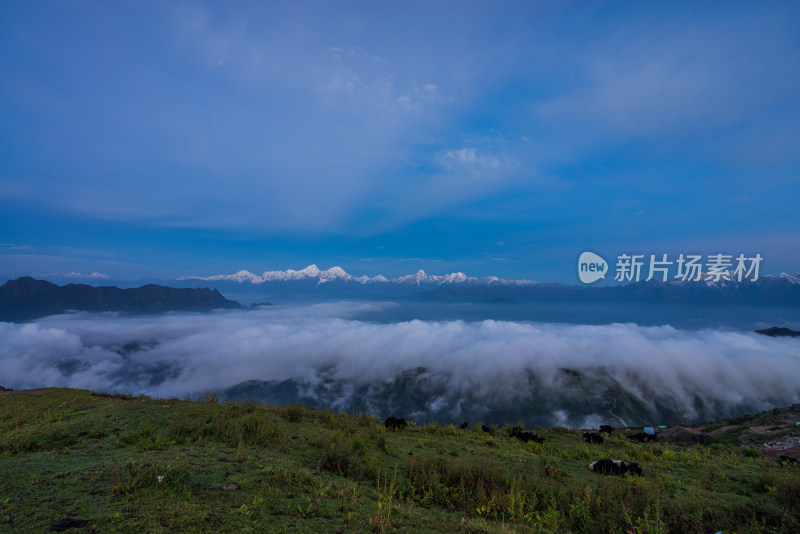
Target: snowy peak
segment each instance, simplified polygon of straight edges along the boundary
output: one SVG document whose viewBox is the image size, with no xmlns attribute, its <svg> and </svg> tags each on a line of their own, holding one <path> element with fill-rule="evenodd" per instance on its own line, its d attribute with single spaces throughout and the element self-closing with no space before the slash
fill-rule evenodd
<svg viewBox="0 0 800 534">
<path fill-rule="evenodd" d="M 414 284 L 419 285 L 423 283 L 430 282 L 431 278 L 427 276 L 424 270 L 420 269 L 417 273 L 411 275 L 407 275 L 390 280 L 395 283 Z"/>
<path fill-rule="evenodd" d="M 347 281 L 354 280 L 354 278 L 341 268 L 337 266 L 331 268 L 324 271 L 319 272 L 318 277 L 320 278 L 320 282 L 325 281 L 330 281 L 334 280 L 339 279 Z"/>
<path fill-rule="evenodd" d="M 192 276 L 183 276 L 178 278 L 178 280 L 198 279 L 210 281 L 216 281 L 227 280 L 242 283 L 242 282 L 259 283 L 263 281 L 261 277 L 246 270 L 241 270 L 231 275 L 216 275 L 204 277 Z"/>
<path fill-rule="evenodd" d="M 480 279 L 466 276 L 465 274 L 460 272 L 452 273 L 443 276 L 437 275 L 427 275 L 423 270 L 419 270 L 418 272 L 412 275 L 408 275 L 390 280 L 395 283 L 420 285 L 423 284 L 443 284 L 462 283 L 483 281 L 488 283 L 494 280 L 501 280 L 495 277 Z"/>
<path fill-rule="evenodd" d="M 318 267 L 314 264 L 312 264 L 301 270 L 296 272 L 298 275 L 302 275 L 310 277 L 317 277 L 320 275 L 320 271 Z M 289 271 L 294 272 L 296 271 Z"/>
<path fill-rule="evenodd" d="M 301 270 L 297 271 L 290 269 L 283 273 L 282 279 L 287 280 L 301 280 L 309 278 L 318 278 L 321 272 L 316 265 L 312 264 Z M 270 271 L 270 273 L 275 273 L 275 271 Z"/>
<path fill-rule="evenodd" d="M 445 283 L 456 283 L 465 282 L 469 279 L 466 275 L 460 272 L 452 273 L 444 276 L 442 282 Z"/>
<path fill-rule="evenodd" d="M 793 284 L 800 284 L 800 273 L 793 275 L 791 275 L 786 273 L 782 273 L 777 277 Z"/>
</svg>

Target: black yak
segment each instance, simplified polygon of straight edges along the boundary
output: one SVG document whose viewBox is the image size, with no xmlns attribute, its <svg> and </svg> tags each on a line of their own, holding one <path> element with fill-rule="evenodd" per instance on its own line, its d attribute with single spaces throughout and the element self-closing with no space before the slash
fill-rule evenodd
<svg viewBox="0 0 800 534">
<path fill-rule="evenodd" d="M 583 439 L 588 443 L 604 443 L 603 437 L 599 433 L 591 432 L 584 432 L 582 435 Z"/>
<path fill-rule="evenodd" d="M 649 434 L 642 432 L 640 433 L 632 434 L 628 436 L 628 440 L 629 439 L 633 441 L 637 441 L 642 443 L 654 441 L 657 441 L 657 436 L 654 434 Z"/>
<path fill-rule="evenodd" d="M 589 470 L 602 475 L 623 475 L 628 474 L 642 476 L 643 472 L 641 466 L 635 462 L 628 462 L 620 460 L 603 459 L 589 463 Z"/>
<path fill-rule="evenodd" d="M 481 425 L 481 428 L 483 432 L 493 435 L 495 434 L 495 430 L 490 427 L 485 425 Z"/>
<path fill-rule="evenodd" d="M 389 416 L 384 422 L 385 428 L 393 430 L 400 430 L 404 429 L 407 425 L 407 421 L 403 418 L 398 418 L 393 416 Z"/>
<path fill-rule="evenodd" d="M 459 425 L 458 429 L 459 428 L 464 430 L 468 429 L 469 425 L 470 424 L 466 421 Z"/>
<path fill-rule="evenodd" d="M 614 429 L 615 428 L 609 425 L 600 425 L 598 431 L 601 433 L 605 433 L 603 432 L 610 434 L 613 432 Z"/>
<path fill-rule="evenodd" d="M 526 443 L 530 441 L 533 441 L 537 443 L 542 443 L 546 440 L 541 436 L 533 432 L 528 432 L 524 431 L 519 427 L 513 427 L 509 435 L 509 436 L 517 439 Z"/>
</svg>

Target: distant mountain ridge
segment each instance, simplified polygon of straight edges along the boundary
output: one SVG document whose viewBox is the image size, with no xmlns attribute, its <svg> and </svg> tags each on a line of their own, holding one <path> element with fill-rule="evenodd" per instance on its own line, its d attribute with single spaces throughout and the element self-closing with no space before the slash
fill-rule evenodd
<svg viewBox="0 0 800 534">
<path fill-rule="evenodd" d="M 800 337 L 800 331 L 796 331 L 788 328 L 782 327 L 769 327 L 771 328 L 755 330 L 755 332 L 764 335 L 771 337 Z"/>
<path fill-rule="evenodd" d="M 244 270 L 228 275 L 198 276 L 182 276 L 177 280 L 232 281 L 242 283 L 261 284 L 271 282 L 314 281 L 318 284 L 322 284 L 334 281 L 359 283 L 364 285 L 375 284 L 433 285 L 461 283 L 500 284 L 523 285 L 534 285 L 538 282 L 526 280 L 507 280 L 493 276 L 481 278 L 470 277 L 460 272 L 456 272 L 445 275 L 427 275 L 423 269 L 412 274 L 390 279 L 382 275 L 353 277 L 340 267 L 335 266 L 325 270 L 321 270 L 313 263 L 302 270 L 266 271 L 259 275 Z"/>
<path fill-rule="evenodd" d="M 15 280 L 10 280 L 0 287 L 0 321 L 22 321 L 73 310 L 96 312 L 111 311 L 143 313 L 150 313 L 172 311 L 207 311 L 220 308 L 240 308 L 239 303 L 227 299 L 216 289 L 202 289 L 176 288 L 152 284 L 137 288 L 123 289 L 112 286 L 95 287 L 81 284 L 70 284 L 62 286 L 29 277 L 22 277 Z"/>
<path fill-rule="evenodd" d="M 322 271 L 314 264 L 300 270 L 268 271 L 258 275 L 245 270 L 229 275 L 197 276 L 185 276 L 175 280 L 176 285 L 201 280 L 226 291 L 249 288 L 267 294 L 287 294 L 342 297 L 355 296 L 407 297 L 429 302 L 439 301 L 462 302 L 495 302 L 562 301 L 597 302 L 605 301 L 686 304 L 749 305 L 800 307 L 800 274 L 765 275 L 754 281 L 747 280 L 740 282 L 733 280 L 706 281 L 656 280 L 609 286 L 573 285 L 504 279 L 494 276 L 476 278 L 457 272 L 444 275 L 428 275 L 422 269 L 413 274 L 390 279 L 381 275 L 354 277 L 338 266 Z"/>
<path fill-rule="evenodd" d="M 291 302 L 295 300 L 344 299 L 400 299 L 419 302 L 488 303 L 570 302 L 574 303 L 635 302 L 647 304 L 673 304 L 778 307 L 800 308 L 800 274 L 761 275 L 755 282 L 747 280 L 740 282 L 729 280 L 711 281 L 651 280 L 619 285 L 572 285 L 505 279 L 494 276 L 478 278 L 459 272 L 442 275 L 430 275 L 423 271 L 390 279 L 382 275 L 356 277 L 337 266 L 322 271 L 314 264 L 303 269 L 280 271 L 272 270 L 257 274 L 244 270 L 235 273 L 206 276 L 184 276 L 171 280 L 149 279 L 136 282 L 109 279 L 104 283 L 122 288 L 135 288 L 146 284 L 191 289 L 201 285 L 218 291 L 244 302 Z M 72 285 L 74 280 L 53 278 L 49 280 L 62 285 Z M 81 283 L 97 287 L 97 279 L 81 279 Z"/>
</svg>

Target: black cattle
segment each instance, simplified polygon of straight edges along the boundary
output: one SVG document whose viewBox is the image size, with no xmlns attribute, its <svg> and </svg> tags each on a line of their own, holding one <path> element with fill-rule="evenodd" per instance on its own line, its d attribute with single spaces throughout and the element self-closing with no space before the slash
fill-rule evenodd
<svg viewBox="0 0 800 534">
<path fill-rule="evenodd" d="M 403 418 L 398 418 L 393 416 L 389 416 L 384 422 L 385 428 L 393 430 L 400 430 L 404 429 L 407 425 L 407 421 Z"/>
<path fill-rule="evenodd" d="M 614 429 L 615 428 L 609 425 L 600 425 L 598 431 L 601 433 L 605 433 L 603 432 L 610 434 L 613 432 Z"/>
<path fill-rule="evenodd" d="M 83 520 L 71 518 L 66 518 L 59 520 L 52 523 L 49 530 L 52 532 L 59 532 L 74 528 L 83 528 L 89 524 L 89 520 Z"/>
<path fill-rule="evenodd" d="M 466 430 L 469 426 L 469 423 L 466 421 L 459 425 L 459 427 L 458 428 Z"/>
<path fill-rule="evenodd" d="M 493 435 L 495 434 L 495 430 L 485 425 L 481 425 L 481 428 L 483 432 Z"/>
<path fill-rule="evenodd" d="M 778 463 L 782 465 L 800 465 L 800 461 L 797 459 L 793 457 L 791 457 L 787 455 L 779 455 L 777 458 Z"/>
<path fill-rule="evenodd" d="M 602 475 L 617 475 L 619 476 L 627 474 L 642 476 L 643 472 L 641 466 L 635 462 L 628 462 L 620 460 L 603 459 L 589 463 L 589 470 Z"/>
<path fill-rule="evenodd" d="M 583 439 L 588 443 L 604 443 L 603 437 L 599 433 L 591 432 L 584 432 L 582 435 Z"/>
<path fill-rule="evenodd" d="M 545 440 L 545 438 L 533 432 L 524 431 L 519 427 L 513 427 L 509 435 L 510 437 L 515 438 L 521 441 L 526 443 L 530 441 L 533 441 L 537 443 L 543 443 Z"/>
<path fill-rule="evenodd" d="M 628 439 L 642 443 L 657 441 L 657 437 L 653 434 L 649 434 L 642 432 L 641 433 L 637 433 L 629 435 Z"/>
</svg>

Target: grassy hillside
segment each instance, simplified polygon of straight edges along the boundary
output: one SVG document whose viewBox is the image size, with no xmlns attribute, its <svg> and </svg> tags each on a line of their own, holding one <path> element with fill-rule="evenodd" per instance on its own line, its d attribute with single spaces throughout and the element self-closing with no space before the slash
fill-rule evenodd
<svg viewBox="0 0 800 534">
<path fill-rule="evenodd" d="M 800 467 L 782 466 L 755 448 L 741 446 L 741 440 L 760 444 L 772 438 L 750 430 L 747 418 L 684 431 L 724 434 L 724 440 L 705 446 L 682 442 L 649 444 L 633 443 L 617 431 L 602 444 L 584 444 L 579 432 L 560 428 L 541 431 L 547 442 L 522 444 L 497 428 L 494 436 L 474 428 L 411 425 L 403 431 L 389 432 L 373 416 L 337 414 L 292 405 L 284 407 L 117 396 L 67 389 L 0 391 L 0 532 L 46 532 L 53 522 L 68 517 L 90 521 L 87 526 L 67 532 L 487 532 L 800 532 Z M 644 477 L 601 476 L 586 469 L 590 461 L 607 457 L 639 462 L 644 470 Z M 800 434 L 789 422 L 797 410 L 789 409 L 761 414 L 762 428 L 788 439 Z M 239 489 L 222 489 L 232 483 Z"/>
</svg>

